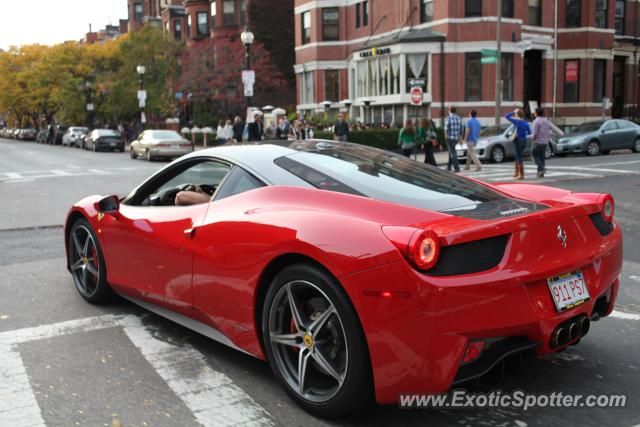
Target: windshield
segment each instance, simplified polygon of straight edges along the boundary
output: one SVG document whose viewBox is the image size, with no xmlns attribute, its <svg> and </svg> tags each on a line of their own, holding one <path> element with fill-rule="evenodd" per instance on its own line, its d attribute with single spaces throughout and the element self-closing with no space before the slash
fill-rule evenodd
<svg viewBox="0 0 640 427">
<path fill-rule="evenodd" d="M 151 133 L 151 137 L 155 139 L 160 139 L 165 140 L 163 139 L 181 140 L 182 138 L 177 132 L 173 131 L 154 131 Z"/>
<path fill-rule="evenodd" d="M 604 122 L 600 121 L 596 121 L 598 122 L 590 122 L 584 123 L 574 129 L 573 129 L 572 133 L 583 133 L 597 131 L 601 127 Z"/>
<path fill-rule="evenodd" d="M 97 133 L 100 136 L 115 136 L 119 137 L 119 132 L 118 132 L 114 130 L 98 130 Z"/>
<path fill-rule="evenodd" d="M 438 211 L 452 209 L 493 201 L 506 200 L 504 196 L 488 188 L 464 178 L 437 169 L 423 163 L 410 160 L 390 152 L 351 144 L 337 145 L 326 143 L 318 143 L 319 149 L 299 152 L 275 160 L 276 164 L 316 187 L 320 189 L 358 195 L 409 206 Z M 290 146 L 295 149 L 299 147 Z"/>
<path fill-rule="evenodd" d="M 507 125 L 503 125 L 499 126 L 492 126 L 484 128 L 480 131 L 480 136 L 483 137 L 495 136 L 503 133 L 508 127 Z"/>
<path fill-rule="evenodd" d="M 88 129 L 83 127 L 72 127 L 74 128 L 70 128 L 70 132 L 75 133 L 79 133 L 84 134 L 88 133 Z"/>
</svg>

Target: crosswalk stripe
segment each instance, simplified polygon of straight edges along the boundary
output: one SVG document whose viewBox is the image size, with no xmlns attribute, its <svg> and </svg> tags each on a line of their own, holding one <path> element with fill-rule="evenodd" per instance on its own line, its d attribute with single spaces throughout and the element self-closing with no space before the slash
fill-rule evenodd
<svg viewBox="0 0 640 427">
<path fill-rule="evenodd" d="M 0 397 L 0 426 L 31 427 L 45 426 L 41 411 L 30 383 L 26 370 L 19 352 L 7 345 L 0 345 Z"/>
</svg>

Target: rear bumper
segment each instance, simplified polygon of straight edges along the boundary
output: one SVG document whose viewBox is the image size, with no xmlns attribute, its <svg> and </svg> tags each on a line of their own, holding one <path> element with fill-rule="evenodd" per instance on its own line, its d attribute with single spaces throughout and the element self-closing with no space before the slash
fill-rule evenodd
<svg viewBox="0 0 640 427">
<path fill-rule="evenodd" d="M 95 143 L 97 148 L 101 150 L 121 150 L 121 151 L 125 149 L 125 145 L 124 142 L 120 143 L 114 143 L 116 144 L 100 142 L 99 143 Z"/>
<path fill-rule="evenodd" d="M 557 350 L 550 347 L 550 339 L 555 327 L 577 316 L 606 316 L 612 311 L 619 286 L 618 278 L 622 264 L 622 244 L 620 231 L 617 227 L 605 238 L 597 253 L 589 254 L 576 250 L 574 256 L 568 253 L 559 254 L 555 263 L 533 260 L 520 270 L 510 269 L 511 265 L 518 265 L 517 257 L 524 255 L 514 250 L 518 243 L 513 235 L 502 262 L 498 267 L 483 273 L 444 277 L 429 277 L 416 271 L 403 261 L 344 277 L 340 279 L 349 294 L 360 317 L 370 353 L 377 401 L 381 403 L 395 403 L 401 393 L 444 393 L 454 384 L 476 377 L 509 354 L 529 349 L 541 356 Z M 591 298 L 580 306 L 564 312 L 556 310 L 546 279 L 580 268 L 583 272 Z M 468 343 L 473 340 L 496 340 L 510 339 L 510 345 L 492 355 L 485 352 L 476 362 L 463 366 L 462 361 Z M 372 289 L 397 291 L 402 297 L 381 298 L 369 296 Z"/>
<path fill-rule="evenodd" d="M 171 148 L 167 149 L 160 148 L 150 149 L 151 155 L 157 157 L 179 157 L 194 152 L 193 148 L 189 147 L 190 148 L 172 149 Z"/>
</svg>

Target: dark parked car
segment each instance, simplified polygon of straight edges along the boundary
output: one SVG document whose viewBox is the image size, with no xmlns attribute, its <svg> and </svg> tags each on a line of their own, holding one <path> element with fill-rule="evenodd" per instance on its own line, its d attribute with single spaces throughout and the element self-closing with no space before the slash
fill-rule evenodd
<svg viewBox="0 0 640 427">
<path fill-rule="evenodd" d="M 85 143 L 85 149 L 96 151 L 108 150 L 113 151 L 117 150 L 123 152 L 124 152 L 125 146 L 124 140 L 119 132 L 111 129 L 95 129 L 87 137 Z"/>
<path fill-rule="evenodd" d="M 48 135 L 48 131 L 46 128 L 40 131 L 39 131 L 36 137 L 36 141 L 37 143 L 46 144 L 47 142 Z"/>
<path fill-rule="evenodd" d="M 640 152 L 640 127 L 634 123 L 626 120 L 615 119 L 613 120 L 586 122 L 572 130 L 571 132 L 562 137 L 552 139 L 553 152 L 558 155 L 563 155 L 571 153 L 585 153 L 590 156 L 594 156 L 600 154 L 608 154 L 610 151 L 618 149 L 630 149 L 634 152 Z"/>
<path fill-rule="evenodd" d="M 22 140 L 29 140 L 33 141 L 35 140 L 37 135 L 37 131 L 35 129 L 31 128 L 23 128 L 25 129 L 20 129 L 17 136 L 17 139 Z"/>
<path fill-rule="evenodd" d="M 61 145 L 63 136 L 69 127 L 65 125 L 57 125 L 55 129 L 54 142 L 55 145 Z"/>
</svg>

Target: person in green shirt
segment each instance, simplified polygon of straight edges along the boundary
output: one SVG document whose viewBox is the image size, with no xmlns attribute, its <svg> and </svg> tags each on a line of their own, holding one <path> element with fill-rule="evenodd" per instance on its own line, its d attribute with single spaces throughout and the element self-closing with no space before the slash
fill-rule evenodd
<svg viewBox="0 0 640 427">
<path fill-rule="evenodd" d="M 437 143 L 437 130 L 432 120 L 428 118 L 421 119 L 418 131 L 417 141 L 419 145 L 423 145 L 425 150 L 425 158 L 424 162 L 433 166 L 437 166 L 434 155 L 434 148 Z"/>
<path fill-rule="evenodd" d="M 403 156 L 409 157 L 413 151 L 417 138 L 416 132 L 411 121 L 407 120 L 404 126 L 400 131 L 398 139 L 398 144 L 401 148 Z"/>
</svg>

